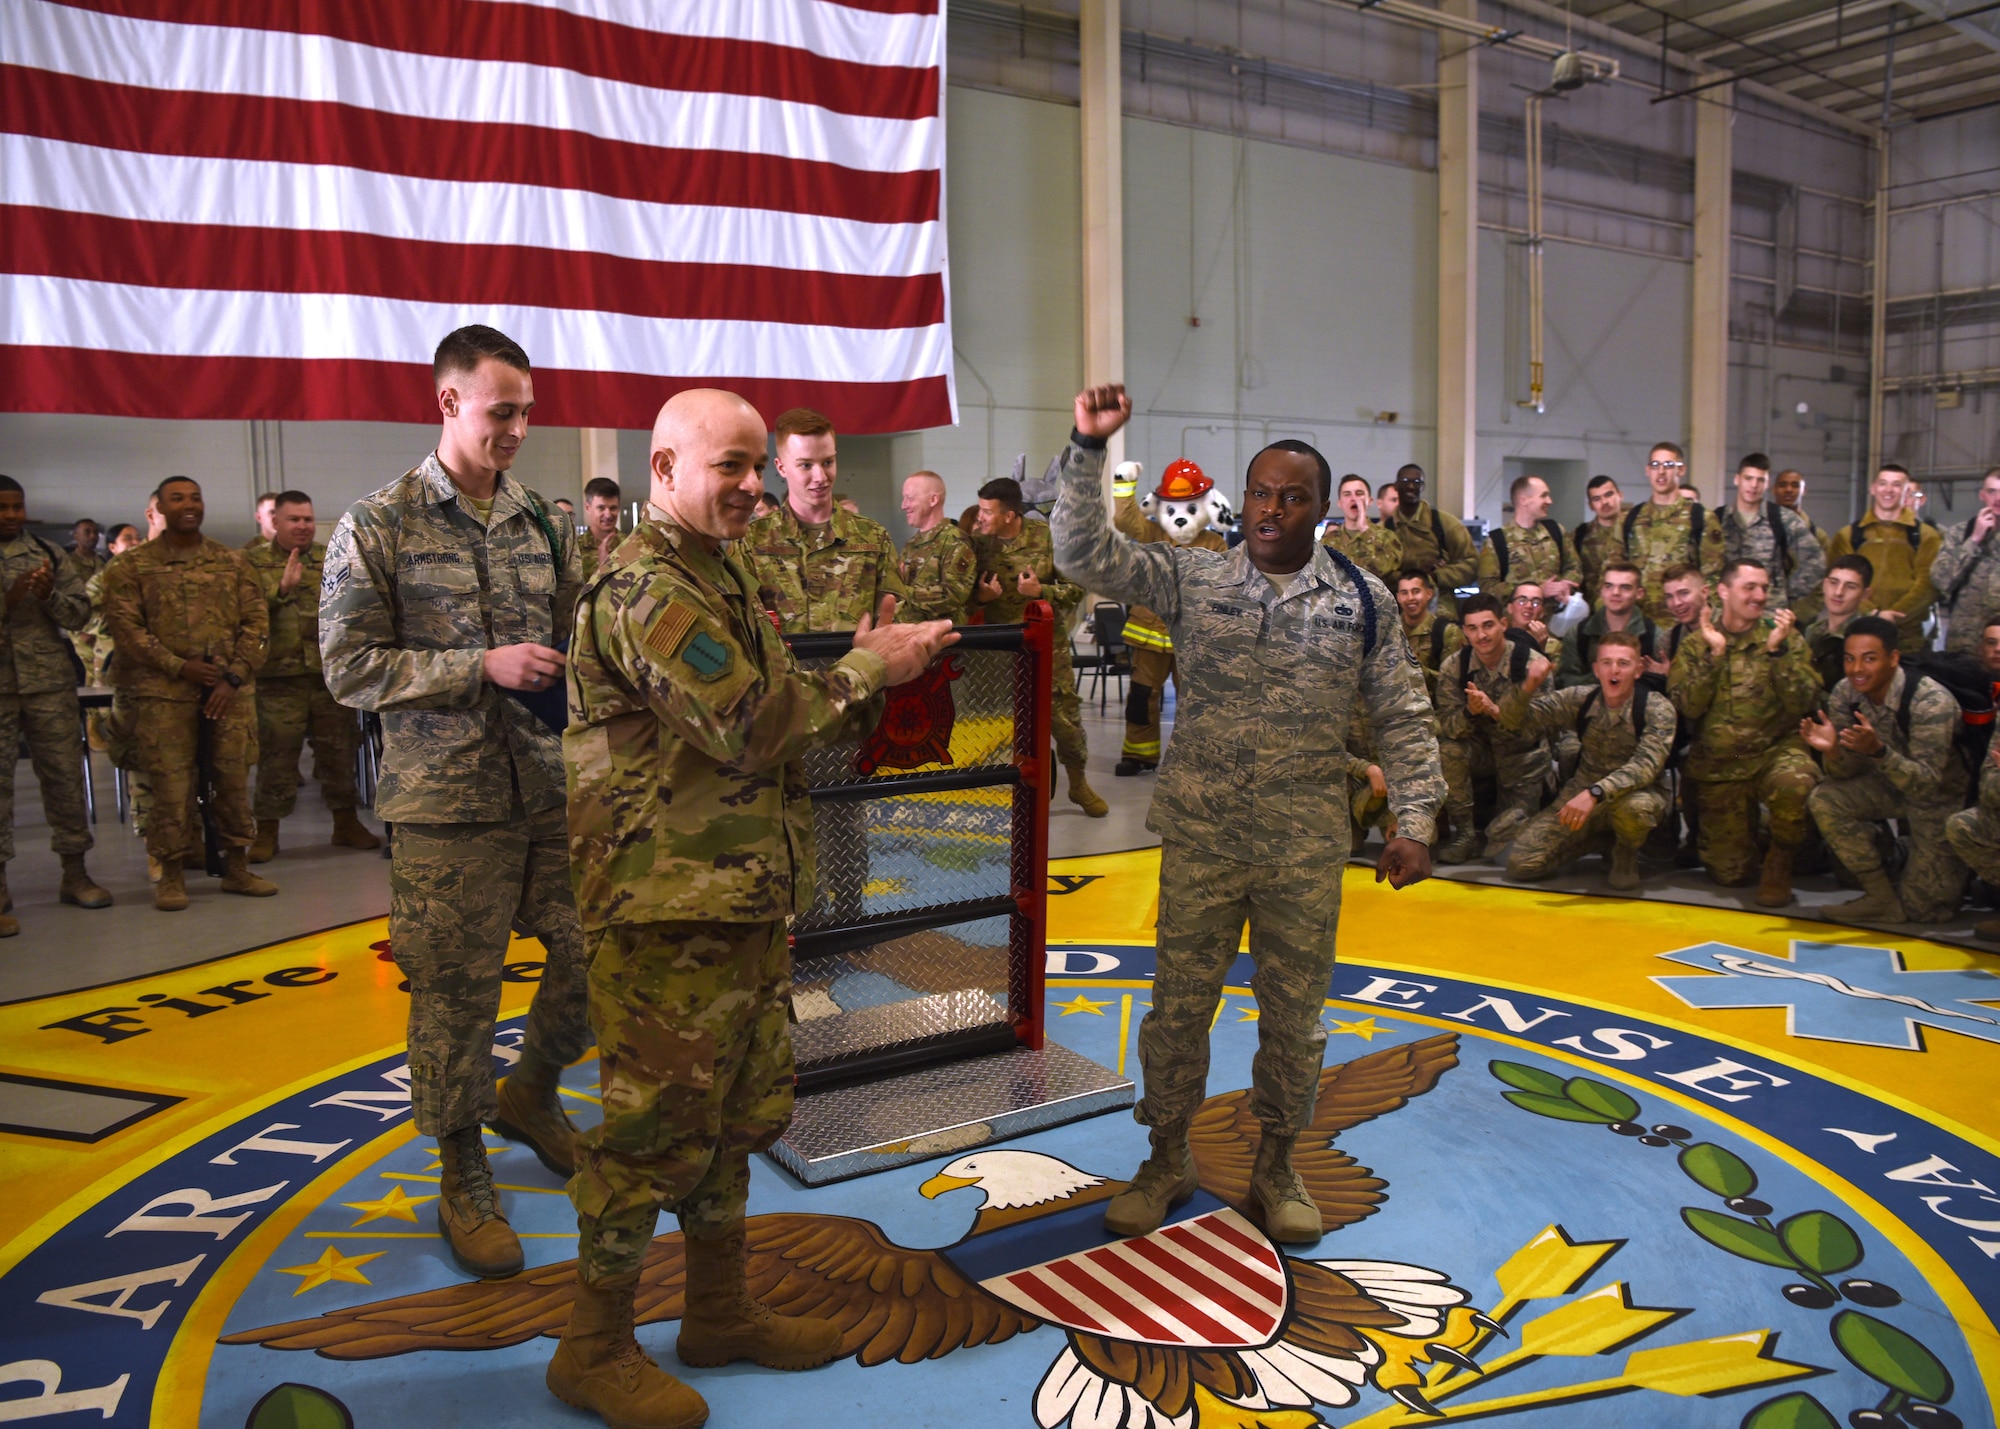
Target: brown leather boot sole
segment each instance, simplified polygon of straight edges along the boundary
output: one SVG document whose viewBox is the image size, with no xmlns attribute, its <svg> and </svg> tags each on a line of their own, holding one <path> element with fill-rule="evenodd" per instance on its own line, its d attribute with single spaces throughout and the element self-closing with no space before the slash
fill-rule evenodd
<svg viewBox="0 0 2000 1429">
<path fill-rule="evenodd" d="M 830 1361 L 839 1349 L 839 1331 L 831 1322 L 797 1317 L 772 1316 L 782 1324 L 774 1334 L 787 1338 L 807 1333 L 806 1326 L 815 1326 L 809 1339 L 783 1352 L 769 1348 L 767 1344 L 775 1332 L 747 1320 L 719 1329 L 690 1324 L 684 1317 L 676 1345 L 676 1355 L 684 1365 L 699 1368 L 719 1367 L 746 1359 L 768 1369 L 796 1371 L 814 1368 Z"/>
</svg>

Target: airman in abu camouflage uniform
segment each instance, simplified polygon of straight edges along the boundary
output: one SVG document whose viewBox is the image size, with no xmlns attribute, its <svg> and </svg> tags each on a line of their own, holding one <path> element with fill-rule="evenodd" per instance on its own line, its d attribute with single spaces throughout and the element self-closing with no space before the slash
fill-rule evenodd
<svg viewBox="0 0 2000 1429">
<path fill-rule="evenodd" d="M 354 714 L 335 701 L 325 685 L 319 641 L 319 594 L 323 581 L 324 545 L 311 540 L 316 527 L 311 501 L 300 491 L 282 492 L 274 510 L 275 539 L 252 547 L 245 557 L 264 594 L 271 628 L 268 656 L 258 676 L 257 694 L 259 759 L 254 811 L 259 827 L 248 858 L 253 865 L 269 861 L 278 852 L 280 823 L 296 806 L 301 751 L 310 737 L 316 777 L 334 822 L 332 844 L 364 850 L 378 849 L 381 841 L 358 821 L 355 758 L 358 731 Z"/>
<path fill-rule="evenodd" d="M 109 906 L 110 896 L 88 877 L 83 856 L 93 843 L 86 816 L 82 777 L 76 661 L 64 633 L 83 627 L 90 613 L 83 568 L 26 530 L 27 512 L 23 487 L 11 477 L 0 476 L 0 641 L 0 938 L 18 934 L 4 872 L 14 853 L 13 793 L 19 743 L 25 738 L 41 791 L 53 849 L 62 861 L 61 901 L 91 908 Z"/>
<path fill-rule="evenodd" d="M 1995 742 L 1980 766 L 1977 805 L 1953 813 L 1946 819 L 1945 830 L 1952 849 L 1977 877 L 1991 885 L 2000 885 L 2000 742 Z M 2000 941 L 2000 915 L 1981 920 L 1975 924 L 1975 935 L 1987 941 Z"/>
<path fill-rule="evenodd" d="M 1125 729 L 1115 776 L 1131 777 L 1157 768 L 1162 752 L 1161 717 L 1165 687 L 1175 670 L 1172 636 L 1166 622 L 1141 604 L 1130 607 L 1121 634 L 1131 654 L 1130 686 L 1125 714 Z M 1226 537 L 1203 524 L 1193 535 L 1172 536 L 1159 522 L 1146 515 L 1137 498 L 1137 482 L 1143 471 L 1138 462 L 1123 463 L 1114 474 L 1113 526 L 1122 534 L 1141 543 L 1168 541 L 1196 548 L 1220 551 L 1228 549 Z M 1213 483 L 1195 462 L 1183 458 L 1169 463 L 1153 493 L 1158 500 L 1188 503 L 1192 507 L 1213 489 Z"/>
<path fill-rule="evenodd" d="M 898 573 L 908 594 L 905 604 L 898 609 L 899 618 L 915 620 L 946 619 L 963 622 L 977 575 L 977 558 L 967 537 L 944 515 L 945 482 L 934 472 L 922 471 L 905 479 L 901 505 L 913 533 L 899 556 Z"/>
<path fill-rule="evenodd" d="M 1573 732 L 1579 741 L 1579 762 L 1548 808 L 1533 816 L 1510 843 L 1507 877 L 1527 881 L 1547 876 L 1611 836 L 1610 886 L 1623 892 L 1638 888 L 1637 855 L 1672 803 L 1664 775 L 1677 724 L 1677 713 L 1667 697 L 1637 684 L 1645 668 L 1637 634 L 1609 631 L 1596 641 L 1593 663 L 1596 683 L 1539 692 L 1533 674 L 1498 707 L 1503 728 L 1549 737 Z"/>
<path fill-rule="evenodd" d="M 1845 641 L 1846 675 L 1828 698 L 1831 719 L 1817 712 L 1801 726 L 1804 739 L 1821 754 L 1826 776 L 1812 792 L 1809 808 L 1829 848 L 1862 885 L 1863 895 L 1832 910 L 1843 918 L 1889 922 L 1950 920 L 1960 906 L 1967 869 L 1947 838 L 1946 822 L 1963 807 L 1970 776 L 1955 740 L 1963 721 L 1956 697 L 1935 681 L 1901 667 L 1896 626 L 1878 617 L 1859 617 L 1847 626 Z M 1912 841 L 1900 893 L 1885 869 L 1875 839 L 1875 824 L 1893 817 Z"/>
<path fill-rule="evenodd" d="M 460 1267 L 479 1275 L 510 1275 L 524 1261 L 494 1191 L 480 1124 L 527 1143 L 549 1168 L 567 1175 L 574 1165 L 573 1131 L 557 1100 L 557 1076 L 587 1047 L 581 939 L 571 886 L 556 692 L 580 578 L 574 528 L 555 505 L 506 474 L 525 432 L 534 393 L 526 355 L 492 328 L 472 326 L 446 336 L 433 365 L 443 423 L 438 451 L 346 512 L 326 548 L 319 641 L 327 686 L 341 704 L 381 714 L 384 748 L 375 808 L 392 833 L 390 938 L 393 955 L 412 985 L 408 1037 L 413 1113 L 419 1131 L 438 1138 L 442 1175 L 439 1228 Z M 539 938 L 547 954 L 515 1068 L 495 1089 L 493 1038 L 511 929 L 516 923 Z"/>
<path fill-rule="evenodd" d="M 1326 1036 L 1319 1018 L 1333 966 L 1350 811 L 1345 738 L 1358 708 L 1373 730 L 1399 835 L 1380 855 L 1376 876 L 1399 887 L 1427 876 L 1436 809 L 1443 790 L 1428 704 L 1385 586 L 1313 540 L 1331 501 L 1331 474 L 1324 457 L 1302 442 L 1281 442 L 1253 457 L 1246 478 L 1242 545 L 1225 553 L 1130 541 L 1112 530 L 1102 499 L 1103 447 L 1131 413 L 1124 389 L 1104 386 L 1079 394 L 1052 524 L 1064 568 L 1091 588 L 1156 611 L 1173 630 L 1181 682 L 1176 732 L 1162 765 L 1147 825 L 1163 839 L 1154 1004 L 1138 1033 L 1145 1091 L 1135 1116 L 1152 1129 L 1152 1154 L 1106 1212 L 1106 1227 L 1121 1235 L 1148 1232 L 1197 1187 L 1186 1133 L 1206 1087 L 1209 1028 L 1247 916 L 1259 1017 L 1259 1050 L 1252 1068 L 1251 1107 L 1262 1128 L 1250 1186 L 1269 1233 L 1281 1243 L 1318 1240 L 1322 1219 L 1291 1164 L 1292 1145 L 1311 1117 Z"/>
<path fill-rule="evenodd" d="M 695 1425 L 707 1412 L 700 1397 L 642 1356 L 631 1333 L 639 1271 L 661 1210 L 676 1212 L 684 1235 L 688 1276 L 677 1351 L 686 1364 L 718 1365 L 744 1357 L 773 1368 L 808 1368 L 832 1356 L 839 1334 L 830 1321 L 779 1316 L 748 1295 L 744 1219 L 751 1153 L 773 1143 L 790 1121 L 794 1069 L 786 1019 L 792 982 L 785 921 L 813 902 L 813 813 L 798 758 L 878 720 L 883 687 L 915 677 L 952 636 L 945 622 L 874 627 L 864 612 L 852 651 L 824 671 L 801 672 L 762 611 L 756 578 L 724 543 L 742 536 L 755 509 L 765 448 L 763 418 L 733 393 L 694 390 L 677 395 L 662 409 L 652 437 L 652 507 L 582 594 L 569 673 L 571 723 L 564 737 L 570 833 L 581 917 L 591 946 L 590 1011 L 599 1039 L 604 1122 L 585 1135 L 570 1192 L 579 1222 L 578 1298 L 546 1379 L 555 1395 L 621 1426 Z"/>
<path fill-rule="evenodd" d="M 2000 524 L 2000 467 L 1985 475 L 1979 493 L 1981 508 L 1971 519 L 1945 529 L 1930 577 L 1949 618 L 1944 649 L 1951 653 L 1980 654 L 1986 623 L 2000 613 L 2000 543 L 1990 540 L 1996 524 Z"/>
<path fill-rule="evenodd" d="M 1803 627 L 1818 613 L 1826 563 L 1825 552 L 1804 515 L 1765 498 L 1770 486 L 1770 459 L 1754 451 L 1743 458 L 1733 479 L 1736 499 L 1710 512 L 1722 541 L 1724 561 L 1746 559 L 1758 562 L 1773 574 L 1773 605 L 1792 610 Z"/>
<path fill-rule="evenodd" d="M 1799 721 L 1819 704 L 1823 693 L 1804 640 L 1796 636 L 1791 611 L 1765 618 L 1770 576 L 1754 562 L 1729 566 L 1717 588 L 1723 612 L 1719 629 L 1705 604 L 1699 613 L 1696 632 L 1681 642 L 1668 676 L 1668 692 L 1683 716 L 1696 724 L 1682 767 L 1695 790 L 1700 860 L 1717 883 L 1730 888 L 1758 881 L 1757 904 L 1780 908 L 1792 902 L 1792 858 L 1809 831 L 1806 803 L 1820 775 L 1799 733 Z M 1758 804 L 1769 808 L 1769 839 L 1760 879 L 1757 849 Z"/>
<path fill-rule="evenodd" d="M 1507 730 L 1498 721 L 1498 708 L 1536 672 L 1549 670 L 1550 663 L 1524 632 L 1503 632 L 1496 601 L 1482 593 L 1462 601 L 1461 624 L 1469 645 L 1445 661 L 1438 680 L 1437 707 L 1440 753 L 1453 832 L 1437 851 L 1439 863 L 1462 863 L 1471 857 L 1475 841 L 1474 780 L 1490 772 L 1497 786 L 1496 810 L 1487 830 L 1486 856 L 1494 856 L 1539 809 L 1552 767 L 1548 743 L 1538 734 Z"/>
</svg>

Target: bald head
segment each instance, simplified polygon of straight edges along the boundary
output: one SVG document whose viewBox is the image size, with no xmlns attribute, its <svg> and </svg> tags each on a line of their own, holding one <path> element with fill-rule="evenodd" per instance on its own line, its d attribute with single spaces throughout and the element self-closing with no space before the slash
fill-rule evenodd
<svg viewBox="0 0 2000 1429">
<path fill-rule="evenodd" d="M 715 389 L 693 389 L 676 394 L 661 409 L 654 424 L 650 458 L 652 503 L 677 524 L 715 544 L 740 537 L 755 514 L 766 457 L 766 426 L 756 408 L 736 394 Z"/>
</svg>

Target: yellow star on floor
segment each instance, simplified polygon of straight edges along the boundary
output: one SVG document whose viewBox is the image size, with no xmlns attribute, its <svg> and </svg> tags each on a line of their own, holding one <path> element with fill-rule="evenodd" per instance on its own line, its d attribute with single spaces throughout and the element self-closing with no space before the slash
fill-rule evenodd
<svg viewBox="0 0 2000 1429">
<path fill-rule="evenodd" d="M 1348 1033 L 1356 1036 L 1365 1041 L 1372 1041 L 1372 1037 L 1385 1030 L 1379 1027 L 1374 1019 L 1370 1017 L 1359 1021 L 1351 1022 L 1336 1020 L 1331 1023 L 1330 1030 L 1335 1033 Z"/>
<path fill-rule="evenodd" d="M 372 1284 L 358 1268 L 387 1252 L 378 1252 L 352 1257 L 344 1255 L 337 1247 L 329 1246 L 315 1263 L 300 1266 L 281 1268 L 281 1272 L 304 1277 L 303 1283 L 294 1293 L 295 1297 L 321 1285 L 336 1281 L 364 1285 Z"/>
<path fill-rule="evenodd" d="M 400 1186 L 392 1186 L 385 1197 L 370 1201 L 343 1203 L 346 1207 L 365 1212 L 353 1225 L 357 1227 L 378 1219 L 393 1218 L 415 1224 L 418 1220 L 414 1208 L 436 1198 L 437 1196 L 409 1197 Z"/>
<path fill-rule="evenodd" d="M 1055 1004 L 1061 1014 L 1065 1016 L 1075 1013 L 1087 1013 L 1104 1016 L 1103 1009 L 1110 1005 L 1110 1000 L 1094 1001 L 1080 993 L 1069 1002 Z"/>
<path fill-rule="evenodd" d="M 1260 1015 L 1255 1007 L 1245 1007 L 1240 1010 L 1239 1023 L 1256 1022 Z"/>
</svg>

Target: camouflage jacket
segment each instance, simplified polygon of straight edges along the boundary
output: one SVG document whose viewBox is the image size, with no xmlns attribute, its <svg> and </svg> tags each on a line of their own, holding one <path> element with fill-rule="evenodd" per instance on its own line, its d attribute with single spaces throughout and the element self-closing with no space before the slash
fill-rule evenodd
<svg viewBox="0 0 2000 1429">
<path fill-rule="evenodd" d="M 981 602 L 976 587 L 971 605 L 982 611 L 985 624 L 1019 623 L 1029 599 L 1017 591 L 1018 573 L 1031 570 L 1044 587 L 1041 597 L 1054 607 L 1059 632 L 1067 627 L 1085 592 L 1083 587 L 1065 578 L 1057 568 L 1049 523 L 1025 520 L 1019 533 L 1011 539 L 976 534 L 972 539 L 980 580 L 989 574 L 998 576 L 1002 593 L 997 599 Z"/>
<path fill-rule="evenodd" d="M 1621 527 L 1622 513 L 1609 527 L 1594 519 L 1579 525 L 1572 534 L 1577 553 L 1585 597 L 1594 605 L 1597 599 L 1605 566 L 1626 560 L 1626 552 Z"/>
<path fill-rule="evenodd" d="M 1172 638 L 1166 623 L 1156 613 L 1140 604 L 1129 607 L 1127 622 L 1121 634 L 1127 644 L 1171 652 Z M 1134 498 L 1126 497 L 1114 501 L 1113 525 L 1118 532 L 1143 544 L 1172 540 L 1160 525 L 1145 515 Z M 1227 539 L 1219 532 L 1206 528 L 1185 544 L 1191 548 L 1218 551 L 1228 550 Z"/>
<path fill-rule="evenodd" d="M 898 564 L 899 576 L 908 593 L 906 621 L 942 619 L 964 622 L 976 575 L 977 559 L 971 544 L 952 521 L 942 519 L 931 530 L 914 534 L 904 546 Z"/>
<path fill-rule="evenodd" d="M 1571 630 L 1563 642 L 1554 682 L 1559 690 L 1577 687 L 1596 688 L 1596 678 L 1592 669 L 1598 640 L 1610 631 L 1606 611 L 1598 606 L 1581 625 Z M 1635 607 L 1628 613 L 1624 631 L 1640 640 L 1642 658 L 1670 659 L 1659 630 L 1641 609 Z"/>
<path fill-rule="evenodd" d="M 1431 574 L 1441 602 L 1451 602 L 1453 589 L 1474 583 L 1478 556 L 1469 532 L 1457 517 L 1436 510 L 1429 502 L 1419 502 L 1415 510 L 1389 519 L 1383 524 L 1399 537 L 1403 555 L 1402 569 Z"/>
<path fill-rule="evenodd" d="M 1540 691 L 1532 697 L 1517 689 L 1501 707 L 1500 720 L 1506 728 L 1551 738 L 1576 731 L 1580 713 L 1585 721 L 1578 738 L 1581 748 L 1580 762 L 1555 799 L 1559 804 L 1596 784 L 1605 800 L 1662 783 L 1679 719 L 1670 699 L 1658 691 L 1647 692 L 1643 730 L 1634 729 L 1634 712 L 1639 702 L 1635 694 L 1619 709 L 1609 707 L 1596 684 Z"/>
<path fill-rule="evenodd" d="M 193 702 L 205 697 L 205 690 L 181 677 L 181 666 L 189 659 L 211 657 L 245 681 L 255 678 L 266 657 L 269 622 L 262 594 L 241 552 L 204 537 L 197 546 L 183 550 L 170 545 L 163 535 L 129 551 L 106 566 L 102 584 L 105 627 L 115 646 L 110 670 L 114 684 L 140 697 Z"/>
<path fill-rule="evenodd" d="M 107 562 L 107 558 L 99 556 L 95 550 L 81 552 L 73 547 L 65 549 L 66 559 L 77 567 L 82 578 L 86 583 L 103 569 Z"/>
<path fill-rule="evenodd" d="M 1330 525 L 1321 538 L 1327 547 L 1344 555 L 1356 565 L 1378 577 L 1393 591 L 1403 565 L 1403 542 L 1396 532 L 1383 523 L 1377 521 L 1358 533 L 1342 525 Z"/>
<path fill-rule="evenodd" d="M 774 921 L 806 910 L 814 894 L 813 824 L 805 777 L 793 760 L 850 732 L 849 718 L 879 720 L 885 663 L 871 652 L 856 649 L 822 672 L 801 673 L 763 610 L 754 578 L 732 553 L 718 557 L 682 528 L 657 517 L 644 522 L 622 542 L 581 595 L 568 673 L 570 723 L 563 737 L 573 875 L 583 928 L 663 921 Z"/>
<path fill-rule="evenodd" d="M 1771 608 L 1790 607 L 1804 626 L 1818 612 L 1821 602 L 1821 586 L 1826 573 L 1826 554 L 1802 515 L 1768 502 L 1748 524 L 1734 504 L 1715 509 L 1709 518 L 1723 539 L 1722 561 L 1749 559 L 1762 563 L 1772 574 Z M 1777 543 L 1769 517 L 1775 511 L 1784 528 L 1786 548 L 1781 570 L 1778 558 Z"/>
<path fill-rule="evenodd" d="M 1456 622 L 1431 610 L 1414 626 L 1405 628 L 1406 637 L 1424 675 L 1428 693 L 1435 704 L 1438 670 L 1466 643 L 1462 629 Z"/>
<path fill-rule="evenodd" d="M 511 644 L 567 645 L 580 578 L 573 526 L 547 498 L 502 474 L 488 523 L 482 526 L 433 452 L 417 467 L 359 502 L 343 516 L 326 548 L 319 618 L 323 670 L 331 693 L 344 705 L 381 713 L 385 746 L 375 811 L 389 823 L 497 822 L 509 818 L 517 800 L 530 813 L 559 806 L 565 799 L 559 736 L 518 700 L 483 677 L 486 650 Z"/>
<path fill-rule="evenodd" d="M 1712 581 L 1721 571 L 1723 543 L 1715 523 L 1697 502 L 1684 497 L 1667 507 L 1649 501 L 1627 511 L 1620 524 L 1628 561 L 1641 571 L 1642 605 L 1650 618 L 1661 625 L 1672 621 L 1663 590 L 1664 571 L 1682 562 L 1698 568 Z M 1694 523 L 1698 512 L 1703 523 L 1699 542 L 1695 540 Z"/>
<path fill-rule="evenodd" d="M 1525 530 L 1511 521 L 1494 528 L 1478 555 L 1477 578 L 1482 591 L 1505 602 L 1514 587 L 1527 582 L 1539 583 L 1551 579 L 1563 579 L 1581 584 L 1582 574 L 1575 542 L 1557 523 L 1539 524 Z M 1506 555 L 1504 571 L 1501 556 L 1503 545 Z M 1554 525 L 1559 536 L 1550 532 L 1547 525 Z"/>
<path fill-rule="evenodd" d="M 1832 628 L 1827 614 L 1823 608 L 1801 631 L 1801 637 L 1807 645 L 1810 656 L 1825 689 L 1831 691 L 1844 677 L 1844 634 Z M 1874 613 L 1874 606 L 1864 603 L 1842 623 L 1843 628 L 1854 619 Z"/>
<path fill-rule="evenodd" d="M 1179 701 L 1176 728 L 1160 768 L 1147 828 L 1232 862 L 1323 868 L 1348 847 L 1350 825 L 1345 740 L 1358 704 L 1373 730 L 1400 834 L 1430 844 L 1445 786 L 1419 670 L 1385 586 L 1319 547 L 1284 597 L 1250 562 L 1247 548 L 1216 552 L 1162 543 L 1139 544 L 1114 532 L 1103 507 L 1101 453 L 1071 440 L 1052 524 L 1065 570 L 1114 598 L 1148 606 L 1168 622 L 1175 644 Z M 1366 650 L 1365 607 L 1373 607 L 1373 649 Z"/>
<path fill-rule="evenodd" d="M 1802 718 L 1819 705 L 1824 694 L 1804 640 L 1793 634 L 1773 656 L 1765 649 L 1774 622 L 1763 617 L 1741 634 L 1725 634 L 1725 651 L 1718 657 L 1697 629 L 1683 639 L 1668 676 L 1668 693 L 1683 716 L 1697 727 L 1683 764 L 1688 775 L 1698 780 L 1724 782 L 1751 777 L 1764 756 L 1779 745 L 1806 749 L 1797 729 Z"/>
<path fill-rule="evenodd" d="M 289 594 L 279 592 L 288 555 L 269 541 L 252 548 L 246 557 L 264 595 L 270 622 L 269 651 L 261 673 L 264 678 L 320 673 L 322 666 L 319 638 L 319 602 L 326 546 L 316 542 L 300 553 L 301 577 Z"/>
<path fill-rule="evenodd" d="M 785 633 L 845 631 L 854 629 L 862 615 L 873 615 L 883 594 L 893 594 L 907 607 L 908 594 L 897 571 L 897 551 L 885 527 L 836 505 L 827 527 L 809 532 L 785 501 L 776 510 L 754 521 L 734 552 L 754 577 L 764 608 L 777 612 Z"/>
<path fill-rule="evenodd" d="M 25 533 L 11 542 L 0 543 L 0 596 L 35 568 L 48 564 L 54 580 L 47 597 L 25 597 L 10 610 L 0 610 L 0 694 L 31 694 L 73 689 L 78 685 L 76 659 L 63 632 L 84 628 L 90 615 L 86 576 L 61 550 Z M 11 762 L 17 751 L 8 747 L 0 755 Z"/>
<path fill-rule="evenodd" d="M 1526 750 L 1544 742 L 1539 734 L 1508 728 L 1487 715 L 1472 715 L 1467 704 L 1465 685 L 1470 682 L 1501 707 L 1522 688 L 1512 679 L 1514 642 L 1504 643 L 1498 668 L 1489 668 L 1469 645 L 1444 662 L 1438 681 L 1437 713 L 1441 736 L 1456 740 L 1487 739 L 1499 752 Z"/>
<path fill-rule="evenodd" d="M 1963 716 L 1956 698 L 1938 682 L 1900 668 L 1892 676 L 1880 705 L 1864 697 L 1845 679 L 1835 686 L 1828 701 L 1830 718 L 1837 732 L 1857 725 L 1857 713 L 1864 715 L 1886 748 L 1877 756 L 1862 755 L 1839 747 L 1821 758 L 1829 779 L 1854 778 L 1878 769 L 1901 794 L 1913 803 L 1945 803 L 1958 808 L 1969 785 L 1970 775 L 1954 741 Z M 1918 682 L 1911 700 L 1907 734 L 1899 718 L 1906 682 L 1914 677 Z"/>
<path fill-rule="evenodd" d="M 1990 536 L 1984 541 L 1975 541 L 1971 533 L 1976 516 L 1945 531 L 1931 573 L 1931 580 L 1950 617 L 1945 649 L 1958 653 L 1977 654 L 1981 651 L 1985 624 L 2000 614 L 2000 543 Z"/>
<path fill-rule="evenodd" d="M 1925 645 L 1921 627 L 1938 599 L 1932 572 L 1942 544 L 1941 532 L 1907 512 L 1885 522 L 1870 512 L 1866 517 L 1835 532 L 1827 551 L 1829 561 L 1851 553 L 1865 556 L 1874 568 L 1871 597 L 1877 609 L 1901 612 L 1899 648 L 1906 654 L 1919 650 Z"/>
</svg>

